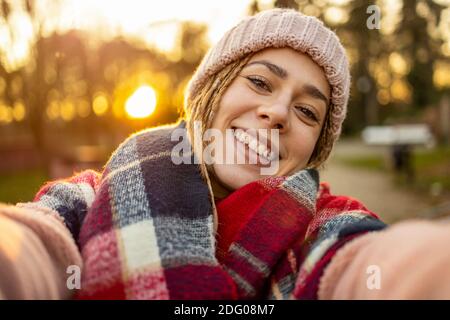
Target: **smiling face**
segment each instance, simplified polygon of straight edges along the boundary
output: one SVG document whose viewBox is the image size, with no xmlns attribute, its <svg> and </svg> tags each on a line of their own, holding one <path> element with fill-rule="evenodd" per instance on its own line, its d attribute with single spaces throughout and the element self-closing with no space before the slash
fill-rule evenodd
<svg viewBox="0 0 450 320">
<path fill-rule="evenodd" d="M 306 167 L 319 137 L 325 120 L 330 97 L 330 87 L 323 71 L 308 55 L 300 53 L 290 48 L 269 48 L 256 53 L 249 61 L 223 94 L 211 127 L 220 130 L 224 136 L 227 129 L 279 129 L 279 142 L 276 146 L 279 151 L 279 160 L 277 176 L 288 175 Z M 235 190 L 250 182 L 268 177 L 261 175 L 260 164 L 214 164 L 213 168 L 216 181 L 230 191 Z M 238 137 L 233 136 L 232 140 L 225 140 L 224 152 L 239 152 L 239 144 L 249 152 L 248 146 L 239 141 Z M 238 148 L 229 148 L 234 142 Z"/>
</svg>

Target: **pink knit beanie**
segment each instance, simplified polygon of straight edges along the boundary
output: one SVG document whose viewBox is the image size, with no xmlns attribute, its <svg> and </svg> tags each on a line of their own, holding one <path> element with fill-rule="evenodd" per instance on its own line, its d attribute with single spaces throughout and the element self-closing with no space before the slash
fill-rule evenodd
<svg viewBox="0 0 450 320">
<path fill-rule="evenodd" d="M 328 124 L 324 124 L 320 146 L 316 161 L 320 164 L 326 160 L 341 132 L 342 124 L 346 115 L 350 86 L 349 64 L 344 49 L 335 33 L 326 27 L 323 22 L 314 17 L 305 15 L 292 9 L 272 9 L 264 11 L 243 20 L 227 32 L 216 45 L 211 48 L 205 56 L 188 84 L 186 95 L 186 101 L 190 101 L 202 87 L 208 79 L 227 65 L 242 58 L 248 54 L 257 52 L 266 48 L 272 47 L 276 48 L 289 47 L 300 52 L 308 54 L 318 65 L 322 67 L 331 88 L 331 96 L 329 108 Z M 189 104 L 184 107 L 189 109 Z"/>
</svg>

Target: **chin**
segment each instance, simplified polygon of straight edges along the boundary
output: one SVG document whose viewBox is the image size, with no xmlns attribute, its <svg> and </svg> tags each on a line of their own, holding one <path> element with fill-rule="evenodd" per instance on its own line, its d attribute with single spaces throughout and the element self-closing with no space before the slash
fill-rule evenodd
<svg viewBox="0 0 450 320">
<path fill-rule="evenodd" d="M 254 170 L 247 170 L 237 165 L 214 165 L 215 174 L 220 181 L 224 186 L 233 191 L 238 189 L 245 185 L 258 180 L 262 178 L 257 172 L 251 172 Z"/>
</svg>

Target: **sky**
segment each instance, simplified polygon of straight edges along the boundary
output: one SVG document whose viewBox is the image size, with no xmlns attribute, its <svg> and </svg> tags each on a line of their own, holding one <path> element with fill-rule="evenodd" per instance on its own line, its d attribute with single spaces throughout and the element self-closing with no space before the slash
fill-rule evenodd
<svg viewBox="0 0 450 320">
<path fill-rule="evenodd" d="M 177 22 L 187 20 L 205 23 L 209 26 L 208 36 L 211 42 L 216 42 L 224 32 L 246 15 L 250 0 L 229 0 L 225 1 L 185 0 L 156 1 L 148 0 L 66 0 L 62 6 L 59 17 L 59 27 L 63 29 L 70 29 L 101 30 L 106 37 L 118 32 L 128 36 L 136 36 L 148 42 L 156 42 L 161 49 L 170 49 Z M 48 26 L 49 32 L 56 27 L 49 20 Z M 42 10 L 46 10 L 44 2 L 41 2 Z"/>
<path fill-rule="evenodd" d="M 179 22 L 187 20 L 206 24 L 208 28 L 207 36 L 211 44 L 216 43 L 225 32 L 243 18 L 247 13 L 251 0 L 122 0 L 34 0 L 37 7 L 37 15 L 43 36 L 52 34 L 55 30 L 66 31 L 72 29 L 77 29 L 87 31 L 93 39 L 108 40 L 118 35 L 122 35 L 131 39 L 136 39 L 150 46 L 154 46 L 163 51 L 170 52 L 174 45 L 178 30 Z M 0 16 L 0 49 L 7 61 L 7 69 L 12 70 L 25 65 L 34 37 L 33 33 L 36 28 L 25 13 L 20 10 L 13 10 L 14 14 L 9 19 L 8 24 Z M 387 7 L 382 18 L 386 21 L 382 29 L 387 32 L 395 26 L 395 22 L 401 1 L 397 0 L 380 0 L 374 2 L 379 3 L 383 2 Z M 349 19 L 336 8 L 350 0 L 316 0 L 331 5 L 324 14 L 329 23 L 337 19 Z M 449 23 L 441 28 L 447 31 L 445 37 L 447 41 L 445 50 L 450 57 L 450 7 L 444 14 L 444 20 Z M 258 4 L 262 10 L 272 7 L 273 0 L 259 0 Z M 24 0 L 7 0 L 16 9 L 23 5 Z M 436 1 L 450 6 L 450 0 L 438 0 Z"/>
<path fill-rule="evenodd" d="M 64 31 L 75 29 L 88 31 L 93 38 L 108 40 L 120 34 L 132 39 L 137 39 L 150 46 L 154 46 L 163 51 L 169 51 L 173 48 L 180 21 L 188 21 L 186 20 L 208 24 L 207 36 L 211 44 L 217 42 L 224 33 L 246 15 L 251 0 L 234 0 L 218 1 L 196 0 L 160 0 L 156 1 L 150 0 L 36 0 L 38 21 L 42 28 L 41 32 L 44 36 L 52 34 L 55 30 Z M 0 16 L 0 49 L 7 49 L 6 58 L 11 65 L 9 69 L 14 69 L 24 64 L 29 53 L 29 48 L 33 41 L 33 33 L 36 28 L 25 13 L 19 9 L 23 7 L 24 0 L 8 0 L 14 10 L 7 23 Z M 273 0 L 263 0 L 259 2 L 262 8 L 270 6 Z"/>
</svg>

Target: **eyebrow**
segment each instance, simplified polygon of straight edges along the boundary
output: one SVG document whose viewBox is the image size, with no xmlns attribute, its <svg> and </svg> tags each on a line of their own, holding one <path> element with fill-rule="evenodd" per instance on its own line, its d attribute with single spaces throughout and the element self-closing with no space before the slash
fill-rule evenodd
<svg viewBox="0 0 450 320">
<path fill-rule="evenodd" d="M 314 98 L 324 101 L 327 107 L 329 104 L 329 102 L 325 95 L 316 87 L 313 85 L 307 84 L 303 86 L 303 91 L 304 89 L 305 93 Z"/>
<path fill-rule="evenodd" d="M 260 60 L 256 61 L 253 61 L 247 64 L 244 68 L 256 64 L 260 64 L 266 66 L 271 72 L 277 76 L 282 79 L 286 79 L 288 76 L 288 72 L 284 69 L 281 67 L 266 60 Z M 314 98 L 324 101 L 327 107 L 329 104 L 329 102 L 325 95 L 319 90 L 316 86 L 308 84 L 304 84 L 302 88 L 306 94 Z"/>
<path fill-rule="evenodd" d="M 283 79 L 286 79 L 288 76 L 288 72 L 284 69 L 279 66 L 272 63 L 268 61 L 264 60 L 257 60 L 259 61 L 254 61 L 249 63 L 244 67 L 247 67 L 256 64 L 261 64 L 265 66 L 273 73 L 277 76 Z"/>
</svg>

